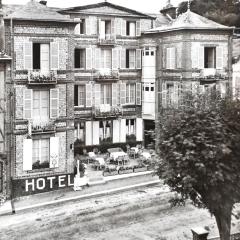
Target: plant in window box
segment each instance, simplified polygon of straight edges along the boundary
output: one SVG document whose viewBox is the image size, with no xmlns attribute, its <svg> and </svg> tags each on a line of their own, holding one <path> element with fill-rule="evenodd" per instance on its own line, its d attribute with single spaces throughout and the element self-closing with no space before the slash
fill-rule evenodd
<svg viewBox="0 0 240 240">
<path fill-rule="evenodd" d="M 47 161 L 45 161 L 41 163 L 39 159 L 37 162 L 36 160 L 36 162 L 32 164 L 32 169 L 40 169 L 49 168 L 49 162 Z"/>
</svg>

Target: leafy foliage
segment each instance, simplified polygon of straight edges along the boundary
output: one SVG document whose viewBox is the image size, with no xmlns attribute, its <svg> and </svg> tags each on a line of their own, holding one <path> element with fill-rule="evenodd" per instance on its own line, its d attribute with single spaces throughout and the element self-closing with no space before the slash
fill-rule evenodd
<svg viewBox="0 0 240 240">
<path fill-rule="evenodd" d="M 232 26 L 240 27 L 240 1 L 238 0 L 210 0 L 212 1 L 206 0 L 193 0 L 191 4 L 191 9 L 192 11 L 197 13 L 198 14 L 225 25 Z M 179 8 L 179 12 L 182 13 L 186 11 L 187 9 L 187 1 L 180 3 Z"/>
<path fill-rule="evenodd" d="M 239 191 L 240 183 L 240 101 L 229 98 L 222 99 L 212 98 L 209 102 L 209 96 L 196 97 L 192 96 L 192 103 L 187 107 L 172 111 L 168 114 L 164 113 L 160 122 L 161 134 L 159 141 L 159 148 L 162 161 L 159 165 L 157 173 L 172 190 L 178 193 L 178 198 L 170 200 L 173 205 L 184 204 L 187 199 L 191 199 L 194 205 L 200 207 L 205 207 L 215 216 L 218 221 L 218 216 L 229 218 L 229 211 L 231 220 L 231 211 L 233 204 L 240 200 L 240 195 Z"/>
</svg>

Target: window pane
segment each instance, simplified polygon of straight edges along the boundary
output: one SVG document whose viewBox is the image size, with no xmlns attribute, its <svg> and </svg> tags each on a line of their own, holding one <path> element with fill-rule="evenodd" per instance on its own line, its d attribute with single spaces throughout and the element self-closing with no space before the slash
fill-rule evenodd
<svg viewBox="0 0 240 240">
<path fill-rule="evenodd" d="M 41 142 L 41 158 L 40 162 L 42 163 L 49 162 L 49 139 L 42 139 Z"/>
<path fill-rule="evenodd" d="M 130 86 L 130 103 L 135 103 L 135 86 L 136 85 L 132 84 Z"/>
<path fill-rule="evenodd" d="M 129 68 L 135 68 L 135 50 L 130 50 L 129 53 Z"/>
</svg>

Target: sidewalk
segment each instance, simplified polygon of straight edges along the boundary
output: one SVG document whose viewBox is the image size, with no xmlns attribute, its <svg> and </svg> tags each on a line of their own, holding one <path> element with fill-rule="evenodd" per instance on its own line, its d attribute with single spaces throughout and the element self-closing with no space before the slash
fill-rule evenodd
<svg viewBox="0 0 240 240">
<path fill-rule="evenodd" d="M 13 209 L 17 213 L 20 211 L 28 210 L 41 207 L 59 204 L 69 201 L 75 201 L 88 198 L 96 197 L 109 194 L 113 194 L 118 192 L 125 191 L 136 188 L 148 185 L 156 184 L 160 182 L 158 177 L 152 175 L 154 174 L 150 171 L 144 172 L 127 174 L 105 177 L 104 181 L 98 182 L 92 182 L 90 186 L 85 188 L 80 191 L 75 191 L 71 188 L 50 192 L 27 196 L 16 199 L 12 202 L 13 208 L 11 205 L 11 201 L 7 201 L 4 205 L 0 207 L 0 215 L 11 214 Z"/>
</svg>

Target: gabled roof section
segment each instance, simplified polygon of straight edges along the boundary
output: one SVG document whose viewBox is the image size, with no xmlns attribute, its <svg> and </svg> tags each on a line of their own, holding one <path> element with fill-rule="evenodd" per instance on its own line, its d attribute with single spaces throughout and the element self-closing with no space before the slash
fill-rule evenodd
<svg viewBox="0 0 240 240">
<path fill-rule="evenodd" d="M 6 16 L 5 19 L 13 19 L 24 20 L 41 21 L 45 21 L 64 22 L 73 22 L 73 20 L 72 20 L 67 16 L 62 15 L 53 9 L 46 6 L 40 3 L 35 0 L 31 0 L 25 5 L 21 7 L 19 7 L 13 12 Z"/>
<path fill-rule="evenodd" d="M 104 2 L 100 2 L 100 3 L 74 7 L 63 9 L 58 12 L 63 13 L 71 13 L 75 12 L 80 13 L 78 12 L 84 13 L 95 14 L 114 15 L 127 16 L 144 18 L 151 19 L 155 19 L 155 17 L 136 11 L 131 9 L 114 4 L 113 4 L 106 1 Z M 117 11 L 116 12 L 112 11 L 113 9 Z"/>
<path fill-rule="evenodd" d="M 206 18 L 195 13 L 189 10 L 188 11 L 180 15 L 175 19 L 174 19 L 168 24 L 152 29 L 149 30 L 145 32 L 146 34 L 150 33 L 167 32 L 172 31 L 189 29 L 196 30 L 229 30 L 233 29 L 233 27 L 229 27 L 224 25 L 222 25 Z"/>
</svg>

